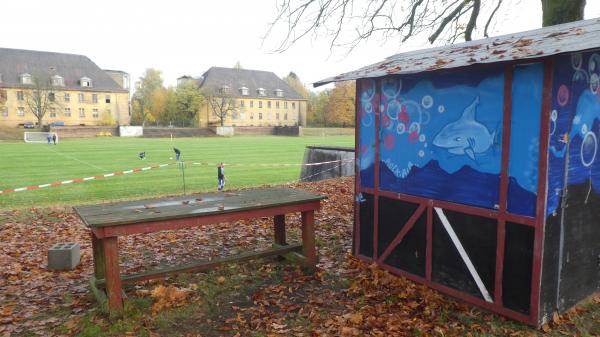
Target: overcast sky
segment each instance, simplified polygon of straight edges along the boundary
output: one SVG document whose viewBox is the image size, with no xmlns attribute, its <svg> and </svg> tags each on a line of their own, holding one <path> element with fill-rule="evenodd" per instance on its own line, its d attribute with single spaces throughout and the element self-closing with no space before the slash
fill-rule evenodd
<svg viewBox="0 0 600 337">
<path fill-rule="evenodd" d="M 283 53 L 272 53 L 270 49 L 277 41 L 270 38 L 264 46 L 262 38 L 276 12 L 276 0 L 162 1 L 105 0 L 98 2 L 59 0 L 18 0 L 2 2 L 0 25 L 1 32 L 0 47 L 73 53 L 86 55 L 102 68 L 122 70 L 131 74 L 133 84 L 148 66 L 161 70 L 166 85 L 174 85 L 178 76 L 185 75 L 199 76 L 211 66 L 232 67 L 238 60 L 245 69 L 271 70 L 281 77 L 292 71 L 296 72 L 306 84 L 379 61 L 397 52 L 429 46 L 420 38 L 400 47 L 397 40 L 382 41 L 375 39 L 358 47 L 354 52 L 346 56 L 343 52 L 330 53 L 329 41 L 321 37 L 305 40 Z M 492 34 L 497 35 L 541 27 L 541 0 L 507 0 Z M 600 0 L 587 0 L 585 19 L 600 17 Z"/>
</svg>

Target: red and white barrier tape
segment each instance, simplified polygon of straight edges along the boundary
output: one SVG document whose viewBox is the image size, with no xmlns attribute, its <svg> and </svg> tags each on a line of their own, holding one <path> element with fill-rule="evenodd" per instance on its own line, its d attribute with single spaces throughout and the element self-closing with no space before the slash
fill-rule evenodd
<svg viewBox="0 0 600 337">
<path fill-rule="evenodd" d="M 19 188 L 11 189 L 0 190 L 0 194 L 12 193 L 43 188 L 82 182 L 92 180 L 96 180 L 121 175 L 145 171 L 153 169 L 165 167 L 172 164 L 161 164 L 157 165 L 140 168 L 135 168 L 130 170 L 111 173 L 81 178 L 72 179 L 63 181 L 46 184 L 36 185 L 23 187 Z"/>
<path fill-rule="evenodd" d="M 0 194 L 12 193 L 37 189 L 83 182 L 91 180 L 96 180 L 121 175 L 145 171 L 153 169 L 165 167 L 174 164 L 172 163 L 166 163 L 168 164 L 163 164 L 139 168 L 135 168 L 130 170 L 111 173 L 81 178 L 72 179 L 63 181 L 45 184 L 29 186 L 11 189 L 0 190 Z M 336 163 L 340 163 L 336 168 L 346 162 L 351 162 L 355 159 L 350 159 L 346 160 L 339 160 L 315 163 L 301 164 L 224 164 L 224 166 L 259 166 L 263 167 L 284 166 L 315 166 Z M 194 162 L 191 164 L 198 165 L 217 166 L 217 163 L 208 163 Z"/>
</svg>

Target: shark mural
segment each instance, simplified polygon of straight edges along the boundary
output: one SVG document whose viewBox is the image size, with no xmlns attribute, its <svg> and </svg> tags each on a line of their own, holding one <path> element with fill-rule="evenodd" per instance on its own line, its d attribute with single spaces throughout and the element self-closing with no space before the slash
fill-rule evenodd
<svg viewBox="0 0 600 337">
<path fill-rule="evenodd" d="M 474 161 L 476 153 L 484 153 L 491 147 L 494 142 L 496 130 L 490 133 L 486 127 L 475 119 L 476 108 L 479 103 L 478 95 L 473 101 L 463 112 L 462 116 L 457 120 L 445 126 L 435 137 L 433 141 L 433 145 L 446 149 L 449 153 L 460 155 L 466 155 Z"/>
</svg>

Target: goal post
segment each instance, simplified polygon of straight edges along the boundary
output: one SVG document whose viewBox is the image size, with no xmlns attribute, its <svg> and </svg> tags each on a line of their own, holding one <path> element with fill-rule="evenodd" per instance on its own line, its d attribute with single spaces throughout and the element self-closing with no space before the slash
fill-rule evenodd
<svg viewBox="0 0 600 337">
<path fill-rule="evenodd" d="M 58 138 L 58 134 L 55 132 L 24 132 L 24 141 L 27 143 L 53 143 L 54 141 L 53 135 L 55 137 L 56 141 L 57 144 L 59 140 Z"/>
</svg>

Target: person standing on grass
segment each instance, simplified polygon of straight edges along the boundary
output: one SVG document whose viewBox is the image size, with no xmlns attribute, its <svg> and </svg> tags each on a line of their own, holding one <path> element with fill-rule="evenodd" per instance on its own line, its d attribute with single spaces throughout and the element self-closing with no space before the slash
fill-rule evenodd
<svg viewBox="0 0 600 337">
<path fill-rule="evenodd" d="M 222 162 L 218 165 L 218 172 L 217 176 L 218 180 L 218 190 L 221 191 L 224 187 L 224 182 L 225 178 L 224 171 L 224 166 Z"/>
<path fill-rule="evenodd" d="M 56 138 L 57 140 L 56 134 L 53 134 L 52 136 L 52 140 L 54 144 L 55 146 L 56 144 Z"/>
<path fill-rule="evenodd" d="M 49 134 L 47 137 L 47 144 L 49 144 L 50 146 L 52 139 L 52 138 Z"/>
</svg>

